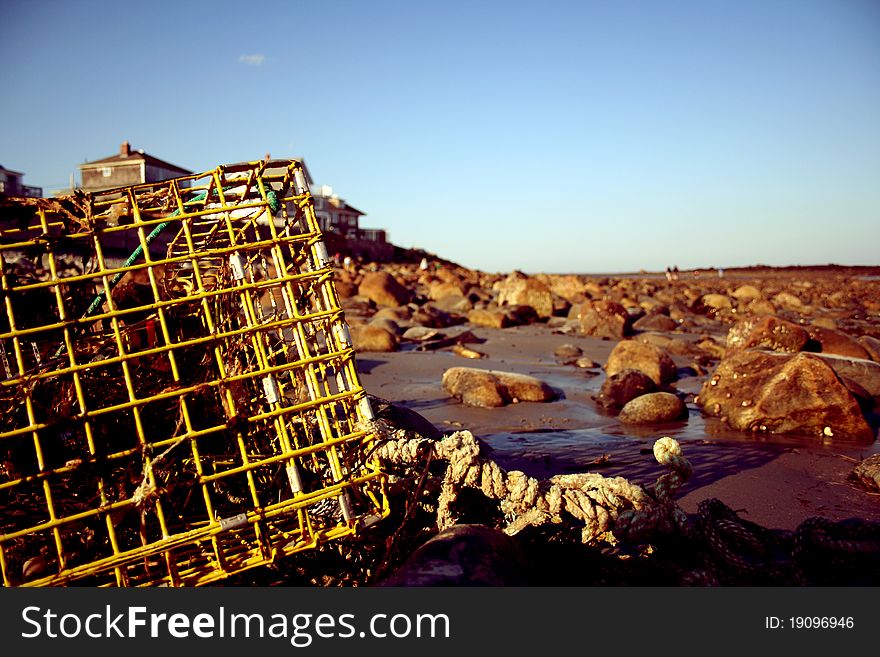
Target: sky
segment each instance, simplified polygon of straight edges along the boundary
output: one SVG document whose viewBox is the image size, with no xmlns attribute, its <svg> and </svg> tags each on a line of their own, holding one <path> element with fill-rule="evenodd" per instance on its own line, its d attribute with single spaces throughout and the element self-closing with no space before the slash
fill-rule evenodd
<svg viewBox="0 0 880 657">
<path fill-rule="evenodd" d="M 25 173 L 24 182 L 50 193 L 67 186 L 78 164 L 115 154 L 121 142 L 188 169 L 203 172 L 225 163 L 271 157 L 303 157 L 317 184 L 326 184 L 365 215 L 361 227 L 385 228 L 394 244 L 424 249 L 469 267 L 490 271 L 593 273 L 754 265 L 880 264 L 880 2 L 873 0 L 482 2 L 311 1 L 213 2 L 0 1 L 0 165 Z"/>
</svg>

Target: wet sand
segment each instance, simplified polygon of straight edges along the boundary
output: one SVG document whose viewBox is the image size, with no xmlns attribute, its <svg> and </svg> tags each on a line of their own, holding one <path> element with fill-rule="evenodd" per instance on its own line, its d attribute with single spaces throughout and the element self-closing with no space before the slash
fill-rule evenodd
<svg viewBox="0 0 880 657">
<path fill-rule="evenodd" d="M 594 471 L 609 476 L 622 476 L 641 484 L 651 483 L 666 471 L 655 462 L 651 450 L 654 440 L 667 435 L 678 439 L 695 472 L 676 496 L 682 509 L 693 514 L 703 499 L 717 498 L 749 520 L 773 529 L 792 529 L 814 515 L 837 521 L 854 517 L 880 522 L 880 496 L 858 488 L 846 481 L 855 461 L 880 451 L 877 441 L 870 445 L 804 436 L 755 435 L 724 428 L 717 420 L 705 418 L 692 401 L 707 375 L 683 376 L 671 386 L 685 394 L 689 415 L 687 421 L 651 426 L 625 425 L 593 401 L 606 376 L 600 367 L 586 370 L 556 363 L 554 348 L 566 343 L 577 345 L 600 366 L 605 362 L 616 341 L 560 333 L 542 323 L 502 329 L 461 326 L 441 330 L 449 336 L 468 329 L 484 342 L 468 346 L 488 355 L 480 360 L 465 359 L 449 350 L 418 351 L 418 343 L 404 342 L 402 352 L 358 354 L 357 364 L 364 387 L 371 394 L 412 409 L 431 421 L 443 433 L 467 428 L 494 449 L 493 457 L 503 467 L 543 478 L 556 473 Z M 471 408 L 448 396 L 439 383 L 445 369 L 456 366 L 503 370 L 531 375 L 547 382 L 560 396 L 550 403 L 519 403 L 500 408 Z M 687 357 L 673 356 L 679 369 L 694 365 Z M 675 337 L 693 341 L 699 336 L 676 332 Z"/>
</svg>

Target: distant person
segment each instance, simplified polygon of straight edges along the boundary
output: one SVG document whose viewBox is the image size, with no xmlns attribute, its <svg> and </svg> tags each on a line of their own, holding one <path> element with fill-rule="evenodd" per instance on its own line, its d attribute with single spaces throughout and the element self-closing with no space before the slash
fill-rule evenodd
<svg viewBox="0 0 880 657">
<path fill-rule="evenodd" d="M 348 271 L 352 271 L 353 261 L 350 255 L 346 255 L 343 261 L 343 265 L 345 270 Z"/>
<path fill-rule="evenodd" d="M 421 271 L 427 271 L 429 267 L 428 261 L 427 258 L 422 257 L 419 267 Z"/>
<path fill-rule="evenodd" d="M 672 280 L 677 281 L 679 278 L 679 269 L 677 265 L 675 265 L 672 270 Z"/>
<path fill-rule="evenodd" d="M 673 280 L 673 276 L 671 268 L 668 265 L 665 270 L 665 274 L 667 281 L 671 282 Z"/>
<path fill-rule="evenodd" d="M 718 276 L 719 278 L 723 278 L 724 276 L 724 272 L 723 268 L 719 268 L 718 271 Z"/>
</svg>

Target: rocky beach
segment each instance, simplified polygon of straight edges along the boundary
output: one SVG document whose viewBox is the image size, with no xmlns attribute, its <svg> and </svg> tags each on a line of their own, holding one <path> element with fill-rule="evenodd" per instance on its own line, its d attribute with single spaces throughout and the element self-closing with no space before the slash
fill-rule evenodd
<svg viewBox="0 0 880 657">
<path fill-rule="evenodd" d="M 676 278 L 659 274 L 600 275 L 490 274 L 444 264 L 366 264 L 336 271 L 336 286 L 352 330 L 361 382 L 370 395 L 403 413 L 434 440 L 461 431 L 471 432 L 500 467 L 542 480 L 570 473 L 592 472 L 648 486 L 667 470 L 656 461 L 651 445 L 666 435 L 678 441 L 694 472 L 674 495 L 681 509 L 695 519 L 708 500 L 720 501 L 743 522 L 770 532 L 791 533 L 818 518 L 831 523 L 880 523 L 880 484 L 877 401 L 880 394 L 880 280 L 877 269 L 832 267 L 681 272 Z"/>
</svg>

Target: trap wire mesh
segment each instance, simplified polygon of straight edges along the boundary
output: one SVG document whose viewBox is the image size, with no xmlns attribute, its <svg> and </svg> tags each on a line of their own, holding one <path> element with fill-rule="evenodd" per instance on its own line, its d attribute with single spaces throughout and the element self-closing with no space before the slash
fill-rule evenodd
<svg viewBox="0 0 880 657">
<path fill-rule="evenodd" d="M 3 295 L 0 322 L 0 559 L 4 585 L 198 586 L 364 529 L 388 514 L 383 475 L 371 454 L 377 438 L 370 430 L 372 410 L 357 376 L 351 340 L 332 280 L 332 272 L 300 161 L 274 160 L 230 165 L 173 180 L 53 199 L 6 200 L 0 208 L 0 259 Z"/>
</svg>

